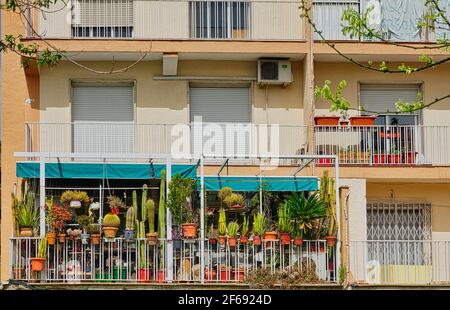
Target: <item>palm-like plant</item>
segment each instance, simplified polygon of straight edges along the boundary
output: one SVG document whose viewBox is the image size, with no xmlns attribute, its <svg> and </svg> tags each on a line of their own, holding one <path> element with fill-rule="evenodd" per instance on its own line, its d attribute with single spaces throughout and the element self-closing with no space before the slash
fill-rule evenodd
<svg viewBox="0 0 450 310">
<path fill-rule="evenodd" d="M 295 193 L 287 198 L 286 204 L 290 212 L 295 228 L 299 230 L 303 235 L 309 231 L 315 228 L 318 220 L 325 217 L 327 213 L 327 207 L 324 201 L 316 193 L 306 198 L 304 194 Z"/>
</svg>

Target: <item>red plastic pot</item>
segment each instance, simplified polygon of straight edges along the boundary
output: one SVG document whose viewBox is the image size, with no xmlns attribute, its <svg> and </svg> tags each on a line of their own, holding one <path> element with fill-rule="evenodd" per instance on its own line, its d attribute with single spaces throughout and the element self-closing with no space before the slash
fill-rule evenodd
<svg viewBox="0 0 450 310">
<path fill-rule="evenodd" d="M 291 237 L 289 233 L 279 233 L 279 236 L 281 245 L 285 245 L 283 246 L 289 245 L 291 241 Z"/>
<path fill-rule="evenodd" d="M 301 237 L 296 237 L 294 240 L 294 245 L 298 246 L 302 246 L 303 240 Z"/>
<path fill-rule="evenodd" d="M 261 244 L 261 240 L 260 236 L 254 236 L 253 239 L 253 244 L 256 246 L 260 246 Z"/>
<path fill-rule="evenodd" d="M 150 270 L 147 268 L 140 268 L 139 271 L 139 277 L 138 281 L 141 282 L 149 282 L 150 278 Z"/>
<path fill-rule="evenodd" d="M 240 244 L 243 244 L 244 245 L 248 243 L 248 237 L 246 236 L 241 236 L 240 239 Z"/>
<path fill-rule="evenodd" d="M 235 237 L 229 237 L 228 242 L 230 247 L 235 247 L 237 243 L 237 238 Z"/>
<path fill-rule="evenodd" d="M 376 116 L 354 116 L 349 118 L 352 126 L 373 126 L 375 122 Z"/>
<path fill-rule="evenodd" d="M 161 270 L 159 270 L 158 273 L 158 283 L 164 283 L 165 281 L 165 271 Z"/>
</svg>

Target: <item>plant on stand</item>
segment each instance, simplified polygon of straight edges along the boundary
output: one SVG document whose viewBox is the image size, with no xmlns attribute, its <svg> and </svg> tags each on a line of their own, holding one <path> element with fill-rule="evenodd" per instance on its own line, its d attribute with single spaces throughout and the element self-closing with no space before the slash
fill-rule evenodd
<svg viewBox="0 0 450 310">
<path fill-rule="evenodd" d="M 172 213 L 175 224 L 182 224 L 183 238 L 195 238 L 197 231 L 197 214 L 193 207 L 191 199 L 196 185 L 196 180 L 189 178 L 182 178 L 180 174 L 175 174 L 169 184 L 168 207 Z"/>
<path fill-rule="evenodd" d="M 226 220 L 226 213 L 225 209 L 221 208 L 219 211 L 218 229 L 219 237 L 218 237 L 220 245 L 224 245 L 226 240 L 227 227 Z"/>
<path fill-rule="evenodd" d="M 109 213 L 104 216 L 103 221 L 103 231 L 105 238 L 115 238 L 117 233 L 119 225 L 120 227 L 119 209 L 124 207 L 124 203 L 119 197 L 115 196 L 108 196 L 107 202 L 109 205 L 110 209 Z"/>
<path fill-rule="evenodd" d="M 228 229 L 228 243 L 230 247 L 235 247 L 237 243 L 237 236 L 239 232 L 239 225 L 237 221 L 232 221 L 228 223 L 227 231 Z"/>
<path fill-rule="evenodd" d="M 336 204 L 335 185 L 334 179 L 329 178 L 327 169 L 321 177 L 320 186 L 320 196 L 326 207 L 326 219 L 327 235 L 325 236 L 328 246 L 332 247 L 336 244 L 338 228 L 337 225 Z"/>
<path fill-rule="evenodd" d="M 29 190 L 23 194 L 20 200 L 12 193 L 12 207 L 15 217 L 16 226 L 19 228 L 19 237 L 32 237 L 37 226 L 39 221 L 39 209 L 35 207 L 35 196 L 33 191 Z"/>
<path fill-rule="evenodd" d="M 133 206 L 129 206 L 127 210 L 125 220 L 125 226 L 124 237 L 126 241 L 131 241 L 134 239 L 135 235 L 135 210 Z"/>
<path fill-rule="evenodd" d="M 72 220 L 73 214 L 69 211 L 67 207 L 59 205 L 53 202 L 53 197 L 46 198 L 46 210 L 47 212 L 46 221 L 49 233 L 48 234 L 48 239 L 47 241 L 49 245 L 55 244 L 56 238 L 56 233 L 58 233 L 59 243 L 64 243 L 66 238 L 65 230 L 66 224 L 68 221 Z"/>
<path fill-rule="evenodd" d="M 215 229 L 213 224 L 212 223 L 209 227 L 208 234 L 209 244 L 212 245 L 216 245 L 218 236 L 218 231 Z"/>
<path fill-rule="evenodd" d="M 77 209 L 83 206 L 89 205 L 91 202 L 91 200 L 85 191 L 75 191 L 67 190 L 61 195 L 60 200 L 64 205 L 68 205 L 72 208 Z"/>
<path fill-rule="evenodd" d="M 219 191 L 218 196 L 227 206 L 228 208 L 235 209 L 242 209 L 244 206 L 245 199 L 244 199 L 243 195 L 234 193 L 230 187 L 224 187 Z"/>
<path fill-rule="evenodd" d="M 152 199 L 148 199 L 147 202 L 147 215 L 148 219 L 149 231 L 146 235 L 149 245 L 153 246 L 157 244 L 158 238 L 158 233 L 155 229 L 155 203 Z"/>
<path fill-rule="evenodd" d="M 40 240 L 38 248 L 37 257 L 34 257 L 30 258 L 31 264 L 31 270 L 34 271 L 39 272 L 44 270 L 45 268 L 45 263 L 47 255 L 47 236 L 43 236 Z"/>
<path fill-rule="evenodd" d="M 88 244 L 89 237 L 90 235 L 88 231 L 89 226 L 93 223 L 93 218 L 87 215 L 82 215 L 77 218 L 77 222 L 79 226 L 79 227 L 82 231 L 81 236 L 80 234 L 82 244 Z"/>
<path fill-rule="evenodd" d="M 99 245 L 100 243 L 100 225 L 96 223 L 93 223 L 89 225 L 87 231 L 90 235 L 91 239 L 91 243 L 94 245 Z"/>
<path fill-rule="evenodd" d="M 243 221 L 241 231 L 240 240 L 240 244 L 242 244 L 244 245 L 248 243 L 249 224 L 248 218 L 246 215 L 243 215 Z"/>
<path fill-rule="evenodd" d="M 285 246 L 290 244 L 291 240 L 292 225 L 291 224 L 291 215 L 287 203 L 285 202 L 280 205 L 278 211 L 278 229 L 280 241 L 281 245 Z"/>
<path fill-rule="evenodd" d="M 261 238 L 264 234 L 266 230 L 266 219 L 264 213 L 258 213 L 254 215 L 253 226 L 253 243 L 256 247 L 261 245 Z"/>
</svg>

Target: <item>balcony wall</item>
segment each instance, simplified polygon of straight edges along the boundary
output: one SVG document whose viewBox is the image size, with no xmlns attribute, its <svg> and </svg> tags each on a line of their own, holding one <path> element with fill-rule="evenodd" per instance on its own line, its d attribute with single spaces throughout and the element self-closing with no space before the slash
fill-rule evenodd
<svg viewBox="0 0 450 310">
<path fill-rule="evenodd" d="M 110 5 L 96 7 L 95 1 L 89 0 L 78 0 L 82 3 L 89 5 L 101 14 L 101 10 L 110 11 L 115 11 L 115 18 L 120 19 L 131 18 L 132 31 L 124 30 L 125 34 L 112 36 L 108 35 L 100 35 L 99 37 L 111 37 L 143 39 L 222 39 L 231 40 L 235 39 L 242 40 L 300 40 L 304 38 L 302 22 L 297 2 L 290 0 L 277 1 L 271 0 L 225 1 L 178 0 L 174 1 L 138 0 L 122 1 L 123 6 L 132 4 L 132 16 L 123 16 L 129 14 L 124 10 L 119 11 Z M 54 10 L 59 12 L 48 14 L 34 14 L 34 24 L 39 25 L 37 33 L 45 37 L 52 38 L 93 37 L 92 35 L 81 34 L 73 34 L 72 29 L 78 11 L 75 1 L 73 6 L 61 4 L 51 5 L 50 11 Z M 199 36 L 194 33 L 194 20 L 193 11 L 198 3 L 203 9 L 198 18 L 199 27 L 208 27 L 221 30 L 228 27 L 229 32 L 218 37 Z M 106 27 L 102 22 L 95 22 L 91 30 L 104 31 Z M 249 12 L 244 13 L 237 9 L 235 13 L 230 7 L 243 4 Z M 211 19 L 208 23 L 205 14 L 220 16 L 226 19 Z M 219 11 L 209 8 L 211 2 L 221 7 Z M 239 27 L 246 23 L 245 30 Z M 27 35 L 34 36 L 30 30 Z M 222 6 L 228 8 L 222 11 Z M 245 22 L 240 19 L 245 18 Z"/>
</svg>

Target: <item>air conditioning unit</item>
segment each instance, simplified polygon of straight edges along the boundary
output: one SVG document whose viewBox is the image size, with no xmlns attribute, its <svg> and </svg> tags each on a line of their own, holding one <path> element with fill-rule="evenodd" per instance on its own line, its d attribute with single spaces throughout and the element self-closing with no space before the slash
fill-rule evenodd
<svg viewBox="0 0 450 310">
<path fill-rule="evenodd" d="M 287 85 L 293 82 L 293 77 L 291 69 L 291 65 L 290 61 L 286 60 L 259 59 L 258 64 L 258 83 L 264 85 Z"/>
</svg>

